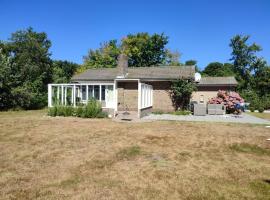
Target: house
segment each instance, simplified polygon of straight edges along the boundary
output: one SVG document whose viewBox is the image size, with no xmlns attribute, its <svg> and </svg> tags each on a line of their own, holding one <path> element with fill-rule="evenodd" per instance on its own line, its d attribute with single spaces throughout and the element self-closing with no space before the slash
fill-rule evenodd
<svg viewBox="0 0 270 200">
<path fill-rule="evenodd" d="M 170 86 L 172 81 L 181 78 L 194 80 L 195 70 L 195 66 L 168 66 L 146 67 L 128 67 L 128 57 L 122 54 L 118 57 L 118 66 L 115 68 L 106 68 L 90 69 L 82 73 L 72 77 L 72 83 L 66 84 L 48 84 L 48 106 L 50 107 L 56 104 L 67 105 L 71 105 L 75 106 L 82 103 L 86 103 L 90 98 L 94 98 L 100 101 L 102 105 L 102 108 L 113 116 L 122 112 L 132 112 L 141 117 L 155 110 L 161 110 L 167 112 L 175 110 L 170 95 Z M 205 104 L 210 97 L 216 96 L 218 89 L 234 90 L 237 83 L 233 77 L 205 77 L 197 82 L 198 87 L 198 91 L 194 92 L 192 100 Z"/>
</svg>

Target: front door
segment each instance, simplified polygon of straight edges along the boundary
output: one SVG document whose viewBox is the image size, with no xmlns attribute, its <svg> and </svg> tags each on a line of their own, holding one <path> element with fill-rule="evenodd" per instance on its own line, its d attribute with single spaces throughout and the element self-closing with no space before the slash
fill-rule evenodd
<svg viewBox="0 0 270 200">
<path fill-rule="evenodd" d="M 113 85 L 106 85 L 105 90 L 105 95 L 106 107 L 109 108 L 113 108 L 114 106 L 114 98 Z"/>
</svg>

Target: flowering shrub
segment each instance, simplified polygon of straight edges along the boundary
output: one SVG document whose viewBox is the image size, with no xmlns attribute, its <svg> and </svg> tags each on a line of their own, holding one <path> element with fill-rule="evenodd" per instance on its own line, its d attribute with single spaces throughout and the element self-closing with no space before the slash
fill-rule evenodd
<svg viewBox="0 0 270 200">
<path fill-rule="evenodd" d="M 224 104 L 225 107 L 228 112 L 234 112 L 235 110 L 235 105 L 240 103 L 244 103 L 244 99 L 236 92 L 228 92 L 230 91 L 219 90 L 216 97 L 211 98 L 208 103 L 211 104 Z"/>
</svg>

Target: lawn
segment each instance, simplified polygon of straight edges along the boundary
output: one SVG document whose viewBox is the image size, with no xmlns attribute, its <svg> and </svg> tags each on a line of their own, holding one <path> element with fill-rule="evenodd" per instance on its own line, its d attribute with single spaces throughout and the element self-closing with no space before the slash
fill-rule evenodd
<svg viewBox="0 0 270 200">
<path fill-rule="evenodd" d="M 270 199 L 270 144 L 266 140 L 270 135 L 270 130 L 263 126 L 214 123 L 201 123 L 164 121 L 160 122 L 138 123 L 124 123 L 114 122 L 108 119 L 87 119 L 58 117 L 54 118 L 46 116 L 45 111 L 23 111 L 19 112 L 0 112 L 0 199 L 124 199 L 211 199 Z"/>
<path fill-rule="evenodd" d="M 270 113 L 264 113 L 252 112 L 247 113 L 256 117 L 262 118 L 268 120 L 270 120 Z"/>
</svg>

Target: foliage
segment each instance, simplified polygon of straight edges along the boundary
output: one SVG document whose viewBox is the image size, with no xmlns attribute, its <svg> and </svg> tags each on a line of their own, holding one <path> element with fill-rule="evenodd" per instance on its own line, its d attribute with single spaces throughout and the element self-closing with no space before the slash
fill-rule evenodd
<svg viewBox="0 0 270 200">
<path fill-rule="evenodd" d="M 172 101 L 175 108 L 175 110 L 183 110 L 187 109 L 189 104 L 192 93 L 194 91 L 197 89 L 195 84 L 194 84 L 192 80 L 178 79 L 180 80 L 174 81 L 172 82 L 170 94 L 171 94 Z"/>
<path fill-rule="evenodd" d="M 54 61 L 53 62 L 53 74 L 52 78 L 54 83 L 68 83 L 73 75 L 79 67 L 79 65 L 78 64 L 67 61 L 56 60 Z"/>
<path fill-rule="evenodd" d="M 199 67 L 197 65 L 197 61 L 195 60 L 187 60 L 185 63 L 186 66 L 195 66 L 195 72 L 200 72 Z"/>
<path fill-rule="evenodd" d="M 51 116 L 66 116 L 64 117 L 71 116 L 75 116 L 85 118 L 103 118 L 107 116 L 107 114 L 103 112 L 102 111 L 101 104 L 97 101 L 95 99 L 91 99 L 86 105 L 74 107 L 70 106 L 65 106 L 57 105 L 48 109 L 48 115 Z"/>
<path fill-rule="evenodd" d="M 180 53 L 177 51 L 172 51 L 168 49 L 166 49 L 166 54 L 165 59 L 166 57 L 164 65 L 169 66 L 179 66 L 183 65 L 179 62 L 180 57 Z"/>
<path fill-rule="evenodd" d="M 150 35 L 147 33 L 138 33 L 136 34 L 130 34 L 122 40 L 122 48 L 124 52 L 129 58 L 129 66 L 136 67 L 143 67 L 154 66 L 159 65 L 165 62 L 166 58 L 166 49 L 165 47 L 168 42 L 168 37 L 163 34 L 156 34 Z"/>
<path fill-rule="evenodd" d="M 179 60 L 180 54 L 177 52 L 173 52 L 165 48 L 165 47 L 168 42 L 168 37 L 163 34 L 155 34 L 151 35 L 147 33 L 139 33 L 135 34 L 130 34 L 126 37 L 121 40 L 120 44 L 117 43 L 117 40 L 111 40 L 102 44 L 100 48 L 96 50 L 90 49 L 87 56 L 84 57 L 84 63 L 78 70 L 78 72 L 82 72 L 89 68 L 97 68 L 101 67 L 110 68 L 117 66 L 117 58 L 120 53 L 126 54 L 129 58 L 128 62 L 130 67 L 144 67 L 160 65 L 180 65 Z"/>
<path fill-rule="evenodd" d="M 84 56 L 84 64 L 83 64 L 85 68 L 102 68 L 104 67 L 109 68 L 116 67 L 117 65 L 117 58 L 121 51 L 120 52 L 120 47 L 117 43 L 117 40 L 111 40 L 108 42 L 103 43 L 99 49 L 95 50 L 90 49 L 87 56 Z"/>
<path fill-rule="evenodd" d="M 251 88 L 253 80 L 252 73 L 253 71 L 259 69 L 263 63 L 261 59 L 256 56 L 257 52 L 261 51 L 261 47 L 258 45 L 254 43 L 250 45 L 246 43 L 248 42 L 249 36 L 245 36 L 237 35 L 231 39 L 230 46 L 232 49 L 232 54 L 231 52 L 232 57 L 231 59 L 233 62 L 234 71 L 237 75 L 237 78 L 240 84 L 239 85 L 239 89 L 247 89 Z"/>
<path fill-rule="evenodd" d="M 211 64 L 210 62 L 202 72 L 202 75 L 207 76 L 215 77 L 219 77 L 234 76 L 235 75 L 233 69 L 233 65 L 229 63 L 224 63 L 224 64 L 217 62 L 212 62 Z"/>
<path fill-rule="evenodd" d="M 52 62 L 50 58 L 49 47 L 50 49 L 51 43 L 47 38 L 47 34 L 43 32 L 39 33 L 35 32 L 31 27 L 26 30 L 14 32 L 9 41 L 1 45 L 4 49 L 8 62 L 5 62 L 6 58 L 1 55 L 1 66 L 0 75 L 3 92 L 1 92 L 1 109 L 7 109 L 13 107 L 19 107 L 27 109 L 31 109 L 40 108 L 46 105 L 47 97 L 46 99 L 47 85 L 52 79 Z"/>
<path fill-rule="evenodd" d="M 270 67 L 265 65 L 264 65 L 257 69 L 254 75 L 254 82 L 255 88 L 259 95 L 260 96 L 265 96 L 266 94 L 270 94 Z"/>
<path fill-rule="evenodd" d="M 244 99 L 236 92 L 232 92 L 227 91 L 219 90 L 216 97 L 211 98 L 208 103 L 211 104 L 224 104 L 226 107 L 226 111 L 230 113 L 235 111 L 235 107 L 237 104 L 244 103 Z"/>
<path fill-rule="evenodd" d="M 254 112 L 255 110 L 256 109 L 252 106 L 249 106 L 249 108 L 250 112 Z"/>
<path fill-rule="evenodd" d="M 192 113 L 188 110 L 178 110 L 169 114 L 178 115 L 189 115 Z"/>
<path fill-rule="evenodd" d="M 262 113 L 264 112 L 264 107 L 262 106 L 261 105 L 258 109 L 259 112 Z"/>
</svg>

